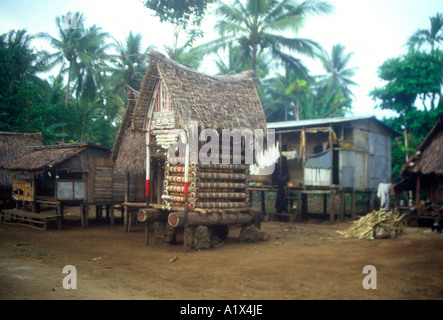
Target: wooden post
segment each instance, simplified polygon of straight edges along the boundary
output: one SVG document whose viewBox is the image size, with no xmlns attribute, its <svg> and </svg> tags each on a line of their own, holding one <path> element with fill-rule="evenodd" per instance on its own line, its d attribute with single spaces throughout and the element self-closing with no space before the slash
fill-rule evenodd
<svg viewBox="0 0 443 320">
<path fill-rule="evenodd" d="M 261 207 L 263 218 L 266 214 L 265 199 L 265 192 L 263 189 L 261 192 Z"/>
<path fill-rule="evenodd" d="M 146 246 L 149 245 L 149 223 L 147 220 L 145 223 L 145 244 Z"/>
<path fill-rule="evenodd" d="M 98 205 L 96 205 L 95 208 L 96 221 L 99 222 L 100 222 L 102 213 L 102 207 Z"/>
<path fill-rule="evenodd" d="M 131 208 L 128 208 L 127 213 L 128 211 L 128 222 L 127 231 L 129 234 L 132 230 L 133 220 L 133 213 Z"/>
<path fill-rule="evenodd" d="M 125 193 L 124 200 L 125 198 L 125 203 L 127 203 L 129 202 L 130 182 L 130 175 L 128 171 L 125 176 Z M 124 205 L 123 207 L 124 221 L 124 231 L 127 232 L 128 232 L 129 215 L 129 211 L 127 205 Z"/>
<path fill-rule="evenodd" d="M 61 202 L 57 202 L 56 206 L 57 224 L 59 230 L 63 229 L 62 228 L 63 218 L 63 204 Z"/>
<path fill-rule="evenodd" d="M 323 195 L 323 215 L 326 216 L 327 214 L 327 195 L 325 192 Z"/>
<path fill-rule="evenodd" d="M 146 200 L 146 206 L 149 207 L 150 199 L 150 188 L 151 184 L 150 179 L 150 141 L 151 137 L 149 129 L 147 130 L 146 131 L 146 182 L 145 186 Z"/>
<path fill-rule="evenodd" d="M 415 202 L 415 206 L 418 210 L 420 200 L 421 182 L 421 177 L 420 173 L 417 173 L 416 184 L 416 189 Z"/>
<path fill-rule="evenodd" d="M 306 193 L 302 193 L 301 195 L 302 201 L 302 210 L 301 215 L 302 215 L 301 219 L 306 219 L 308 214 L 308 198 Z"/>
<path fill-rule="evenodd" d="M 32 212 L 35 213 L 39 213 L 40 211 L 39 207 L 39 203 L 35 201 L 33 201 L 32 204 Z"/>
<path fill-rule="evenodd" d="M 355 195 L 356 197 L 355 189 L 353 189 L 351 193 L 351 218 L 354 219 L 356 218 L 356 199 Z"/>
<path fill-rule="evenodd" d="M 331 201 L 330 212 L 330 223 L 333 223 L 335 220 L 335 189 L 332 188 L 331 191 L 331 196 L 330 203 Z"/>
<path fill-rule="evenodd" d="M 110 221 L 110 225 L 111 227 L 114 226 L 114 206 L 112 205 L 110 205 L 109 208 Z"/>
<path fill-rule="evenodd" d="M 81 220 L 82 228 L 88 228 L 88 206 L 81 202 L 80 206 Z"/>
<path fill-rule="evenodd" d="M 344 221 L 345 211 L 346 194 L 342 189 L 340 192 L 340 208 L 339 217 L 340 221 Z"/>
<path fill-rule="evenodd" d="M 189 143 L 189 137 L 188 137 L 186 145 L 185 162 L 184 183 L 184 193 L 185 201 L 184 222 L 184 250 L 186 251 L 188 247 L 188 187 L 189 165 L 189 158 L 190 154 Z"/>
</svg>

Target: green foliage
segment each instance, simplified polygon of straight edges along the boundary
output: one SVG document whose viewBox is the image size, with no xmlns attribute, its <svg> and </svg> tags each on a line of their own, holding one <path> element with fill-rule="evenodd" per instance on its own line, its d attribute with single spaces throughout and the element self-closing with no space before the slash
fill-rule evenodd
<svg viewBox="0 0 443 320">
<path fill-rule="evenodd" d="M 417 98 L 421 100 L 425 109 L 435 109 L 435 101 L 441 94 L 441 87 L 443 83 L 443 51 L 435 50 L 430 53 L 414 51 L 397 58 L 392 58 L 383 63 L 379 68 L 379 78 L 387 82 L 383 87 L 372 90 L 370 94 L 376 101 L 380 101 L 378 108 L 392 110 L 402 115 L 414 109 Z M 427 107 L 427 99 L 431 100 Z"/>
<path fill-rule="evenodd" d="M 313 56 L 321 47 L 313 40 L 281 35 L 286 31 L 295 32 L 302 26 L 309 15 L 331 12 L 332 8 L 327 2 L 307 0 L 299 4 L 292 0 L 246 0 L 244 1 L 236 1 L 231 5 L 221 2 L 215 12 L 221 19 L 217 21 L 216 28 L 221 37 L 193 49 L 204 55 L 216 53 L 232 44 L 240 46 L 245 55 L 250 56 L 250 69 L 256 72 L 257 57 L 261 51 L 269 53 L 273 59 L 280 62 L 286 66 L 307 74 L 306 67 L 288 51 L 309 56 Z"/>
<path fill-rule="evenodd" d="M 265 111 L 268 121 L 277 121 L 313 119 L 344 116 L 345 112 L 351 108 L 352 103 L 350 86 L 355 85 L 351 78 L 354 74 L 354 68 L 348 67 L 352 54 L 344 54 L 345 48 L 341 45 L 337 45 L 333 47 L 331 57 L 325 51 L 319 57 L 323 63 L 326 74 L 315 77 L 308 77 L 302 72 L 292 69 L 287 68 L 285 76 L 279 75 L 265 81 L 265 87 L 266 94 L 263 99 L 263 103 L 265 106 Z"/>
<path fill-rule="evenodd" d="M 407 43 L 410 51 L 419 50 L 423 48 L 428 46 L 432 52 L 437 47 L 443 42 L 443 13 L 438 13 L 434 16 L 429 18 L 430 20 L 430 29 L 418 29 L 409 39 Z"/>
<path fill-rule="evenodd" d="M 109 46 L 105 41 L 108 35 L 96 26 L 86 28 L 81 14 L 77 14 L 77 29 L 65 29 L 62 22 L 63 16 L 57 17 L 56 22 L 59 29 L 59 39 L 46 34 L 38 34 L 39 38 L 47 39 L 56 50 L 56 53 L 38 52 L 30 44 L 35 38 L 22 30 L 12 31 L 0 36 L 0 131 L 41 132 L 45 144 L 54 144 L 58 142 L 76 141 L 81 142 L 87 141 L 100 143 L 111 148 L 117 132 L 120 117 L 114 103 L 106 104 L 106 98 L 111 102 L 115 101 L 112 91 L 105 81 L 103 72 L 108 70 L 108 56 L 106 52 Z M 62 66 L 59 75 L 46 80 L 39 78 L 38 74 L 58 65 Z M 67 75 L 68 83 L 64 84 L 64 75 Z"/>
<path fill-rule="evenodd" d="M 167 22 L 178 25 L 182 25 L 186 29 L 187 24 L 190 23 L 195 26 L 200 26 L 208 5 L 215 2 L 217 0 L 146 0 L 144 5 L 151 10 L 155 11 L 155 15 L 159 17 L 161 22 Z"/>
<path fill-rule="evenodd" d="M 434 125 L 439 113 L 443 111 L 443 104 L 434 110 L 426 111 L 413 109 L 409 111 L 403 116 L 395 117 L 384 119 L 384 123 L 402 135 L 392 140 L 392 182 L 395 183 L 399 182 L 401 178 L 400 174 L 406 161 L 405 156 L 407 153 L 411 156 L 415 151 Z M 405 147 L 405 132 L 407 137 L 409 147 Z"/>
<path fill-rule="evenodd" d="M 439 13 L 435 16 L 430 18 L 431 26 L 429 30 L 418 29 L 409 39 L 407 44 L 409 52 L 396 58 L 387 59 L 379 68 L 379 78 L 386 83 L 383 87 L 374 89 L 370 94 L 374 100 L 379 102 L 378 107 L 382 109 L 395 111 L 397 115 L 383 121 L 402 135 L 392 142 L 392 182 L 398 182 L 401 178 L 401 172 L 406 161 L 410 157 L 432 128 L 439 113 L 443 112 L 442 88 L 443 84 L 443 52 L 437 48 L 443 43 L 443 14 Z"/>
</svg>

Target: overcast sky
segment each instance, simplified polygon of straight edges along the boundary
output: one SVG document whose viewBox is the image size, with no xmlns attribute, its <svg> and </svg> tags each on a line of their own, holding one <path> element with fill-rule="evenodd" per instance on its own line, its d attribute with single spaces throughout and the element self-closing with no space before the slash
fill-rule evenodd
<svg viewBox="0 0 443 320">
<path fill-rule="evenodd" d="M 367 96 L 371 90 L 380 85 L 377 75 L 377 69 L 385 60 L 405 53 L 405 44 L 409 36 L 419 28 L 428 30 L 430 26 L 429 18 L 439 12 L 443 12 L 443 0 L 329 0 L 335 7 L 334 13 L 324 16 L 310 18 L 297 36 L 318 41 L 329 53 L 334 44 L 342 43 L 348 52 L 354 52 L 350 65 L 358 68 L 354 80 L 360 87 L 352 89 L 357 98 L 353 105 L 353 115 L 375 115 L 380 119 L 388 114 L 375 108 L 375 103 Z M 162 53 L 164 45 L 172 46 L 172 27 L 167 24 L 160 24 L 157 18 L 153 17 L 150 10 L 143 7 L 141 0 L 110 1 L 112 0 L 70 0 L 66 1 L 44 0 L 0 0 L 0 35 L 12 29 L 25 29 L 30 33 L 47 32 L 57 37 L 55 22 L 56 15 L 64 15 L 69 11 L 79 11 L 84 14 L 87 27 L 95 24 L 118 40 L 123 42 L 130 31 L 143 34 L 144 46 L 154 45 Z M 203 30 L 207 33 L 200 43 L 211 40 L 216 34 L 212 31 L 215 19 L 209 15 L 203 25 Z M 318 63 L 304 60 L 313 75 L 323 73 Z M 207 61 L 201 71 L 210 74 L 214 72 L 211 62 Z M 36 48 L 41 48 L 43 44 L 35 42 Z"/>
</svg>

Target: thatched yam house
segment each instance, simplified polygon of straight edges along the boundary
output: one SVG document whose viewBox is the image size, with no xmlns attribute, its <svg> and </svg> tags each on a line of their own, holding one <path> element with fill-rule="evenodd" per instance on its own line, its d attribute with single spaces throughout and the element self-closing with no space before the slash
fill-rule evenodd
<svg viewBox="0 0 443 320">
<path fill-rule="evenodd" d="M 432 205 L 427 207 L 432 210 L 427 213 L 436 213 L 436 211 L 443 213 L 443 121 L 443 113 L 438 116 L 434 126 L 419 146 L 414 155 L 404 166 L 401 175 L 403 180 L 394 186 L 394 190 L 399 194 L 405 191 L 411 191 L 414 195 L 414 207 L 419 210 L 419 214 L 426 214 L 428 210 L 423 206 L 424 202 L 423 200 L 427 200 Z M 425 193 L 425 199 L 423 196 Z"/>
<path fill-rule="evenodd" d="M 126 175 L 127 179 L 138 181 L 145 177 L 145 190 L 146 203 L 126 203 L 126 207 L 148 206 L 163 211 L 166 215 L 170 212 L 196 211 L 207 214 L 211 211 L 234 209 L 247 211 L 249 207 L 247 187 L 248 170 L 246 165 L 235 165 L 224 167 L 219 163 L 204 165 L 198 160 L 191 164 L 185 156 L 177 165 L 174 160 L 180 155 L 171 156 L 168 152 L 169 147 L 178 143 L 180 132 L 184 132 L 189 136 L 192 123 L 196 124 L 199 133 L 204 129 L 212 129 L 221 134 L 223 129 L 249 129 L 253 131 L 258 128 L 266 132 L 266 119 L 255 86 L 252 72 L 245 72 L 237 75 L 219 76 L 208 76 L 174 62 L 157 52 L 151 51 L 149 65 L 139 93 L 133 92 L 127 107 L 127 112 L 116 141 L 113 155 L 115 172 Z M 141 210 L 139 219 L 147 219 Z M 130 184 L 127 180 L 128 191 Z M 235 183 L 227 186 L 226 183 Z"/>
<path fill-rule="evenodd" d="M 113 196 L 114 184 L 111 156 L 111 150 L 102 146 L 91 144 L 78 144 L 74 145 L 65 145 L 34 147 L 29 152 L 24 154 L 13 161 L 3 164 L 1 169 L 14 175 L 12 195 L 17 202 L 31 202 L 33 212 L 39 212 L 41 204 L 57 206 L 58 214 L 63 216 L 63 205 L 81 206 L 82 220 L 82 226 L 87 227 L 87 220 L 88 206 L 105 206 L 110 210 L 114 204 L 119 204 L 118 197 Z"/>
<path fill-rule="evenodd" d="M 17 158 L 23 154 L 28 152 L 32 146 L 42 146 L 42 137 L 41 133 L 22 133 L 0 132 L 0 166 Z M 11 199 L 12 191 L 12 175 L 6 172 L 0 172 L 0 200 L 4 206 Z"/>
</svg>

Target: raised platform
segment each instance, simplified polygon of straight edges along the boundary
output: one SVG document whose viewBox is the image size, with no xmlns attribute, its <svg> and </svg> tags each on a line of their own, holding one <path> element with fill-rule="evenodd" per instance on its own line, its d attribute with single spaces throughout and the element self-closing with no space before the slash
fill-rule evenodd
<svg viewBox="0 0 443 320">
<path fill-rule="evenodd" d="M 1 222 L 8 224 L 17 224 L 43 230 L 46 230 L 49 222 L 52 221 L 56 222 L 59 229 L 61 229 L 61 216 L 52 214 L 36 213 L 31 212 L 23 210 L 12 209 L 10 210 L 1 210 Z"/>
</svg>

